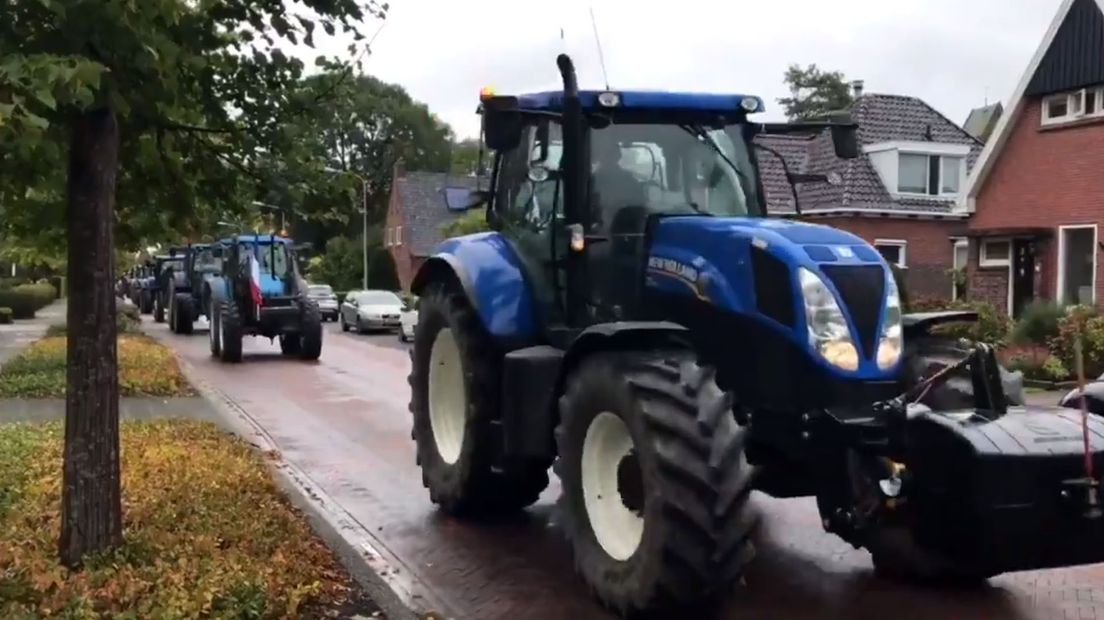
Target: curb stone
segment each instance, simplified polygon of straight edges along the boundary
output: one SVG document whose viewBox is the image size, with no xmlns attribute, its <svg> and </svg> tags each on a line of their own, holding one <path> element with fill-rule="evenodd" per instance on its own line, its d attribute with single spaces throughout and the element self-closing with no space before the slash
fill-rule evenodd
<svg viewBox="0 0 1104 620">
<path fill-rule="evenodd" d="M 442 620 L 460 617 L 372 535 L 371 531 L 345 510 L 302 470 L 281 457 L 278 445 L 261 424 L 231 398 L 206 382 L 198 379 L 191 363 L 176 355 L 183 373 L 232 431 L 271 457 L 270 464 L 276 482 L 294 505 L 306 515 L 313 529 L 335 553 L 350 574 L 390 620 Z"/>
</svg>

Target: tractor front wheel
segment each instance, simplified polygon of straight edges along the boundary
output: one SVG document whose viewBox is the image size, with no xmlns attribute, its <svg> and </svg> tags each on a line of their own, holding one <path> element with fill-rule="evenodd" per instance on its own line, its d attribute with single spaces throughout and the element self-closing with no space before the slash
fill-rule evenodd
<svg viewBox="0 0 1104 620">
<path fill-rule="evenodd" d="M 187 335 L 193 333 L 194 321 L 190 296 L 186 294 L 178 294 L 175 298 L 174 302 L 173 321 L 173 331 L 178 334 Z"/>
<path fill-rule="evenodd" d="M 319 307 L 311 301 L 306 301 L 302 308 L 300 333 L 297 337 L 300 344 L 297 353 L 302 360 L 316 360 L 320 357 L 323 337 L 322 316 Z"/>
<path fill-rule="evenodd" d="M 163 295 L 158 295 L 154 301 L 154 321 L 157 323 L 161 323 L 165 322 L 165 308 L 163 302 Z"/>
<path fill-rule="evenodd" d="M 548 483 L 548 461 L 504 462 L 497 422 L 500 418 L 500 370 L 502 359 L 476 313 L 463 294 L 453 288 L 437 285 L 422 298 L 422 315 L 415 333 L 410 377 L 413 430 L 417 459 L 422 471 L 423 484 L 428 488 L 431 500 L 448 513 L 459 515 L 493 514 L 515 511 L 534 503 Z"/>
<path fill-rule="evenodd" d="M 746 433 L 733 416 L 731 398 L 717 387 L 712 368 L 699 366 L 692 354 L 672 351 L 655 353 L 625 352 L 595 354 L 571 373 L 565 395 L 560 400 L 561 423 L 556 432 L 559 457 L 555 468 L 563 486 L 560 507 L 578 571 L 604 603 L 624 615 L 643 613 L 681 615 L 688 605 L 705 608 L 715 604 L 727 593 L 755 552 L 750 539 L 755 519 L 748 505 L 754 475 L 744 456 Z"/>
<path fill-rule="evenodd" d="M 219 347 L 221 361 L 231 363 L 242 362 L 242 326 L 241 317 L 237 305 L 232 301 L 224 301 L 218 310 L 218 320 L 219 328 L 216 333 L 220 340 Z"/>
</svg>

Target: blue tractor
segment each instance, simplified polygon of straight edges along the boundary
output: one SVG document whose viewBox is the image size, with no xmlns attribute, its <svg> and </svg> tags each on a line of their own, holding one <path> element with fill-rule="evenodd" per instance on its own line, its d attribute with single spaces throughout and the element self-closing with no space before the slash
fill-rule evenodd
<svg viewBox="0 0 1104 620">
<path fill-rule="evenodd" d="M 873 247 L 852 234 L 821 225 L 766 217 L 755 135 L 804 132 L 842 159 L 857 157 L 856 127 L 845 115 L 820 122 L 775 124 L 750 121 L 764 104 L 752 95 L 578 90 L 570 58 L 559 56 L 563 91 L 480 98 L 484 144 L 495 153 L 489 190 L 444 193 L 453 210 L 485 205 L 491 231 L 450 239 L 439 245 L 412 281 L 421 303 L 409 377 L 417 459 L 432 501 L 450 514 L 470 516 L 516 510 L 532 504 L 547 486 L 550 465 L 561 481 L 561 522 L 573 548 L 577 569 L 603 603 L 623 613 L 658 612 L 667 616 L 723 599 L 753 556 L 751 490 L 779 497 L 816 497 L 824 529 L 869 552 L 879 573 L 906 577 L 974 580 L 1009 571 L 1104 561 L 1104 521 L 1098 519 L 1100 479 L 1086 474 L 1086 454 L 1104 472 L 1104 440 L 1085 451 L 1069 410 L 1025 407 L 987 345 L 949 340 L 930 329 L 941 322 L 977 319 L 969 313 L 903 315 L 897 286 L 887 263 Z M 794 175 L 791 182 L 832 182 L 831 175 Z M 1090 420 L 1098 439 L 1104 439 L 1104 419 Z"/>
<path fill-rule="evenodd" d="M 242 339 L 244 335 L 260 336 L 278 340 L 283 354 L 306 360 L 318 360 L 322 346 L 322 317 L 317 303 L 308 296 L 308 286 L 300 274 L 295 251 L 290 240 L 276 235 L 243 234 L 220 241 L 218 245 L 221 249 L 221 273 L 209 281 L 210 292 L 207 311 L 210 324 L 210 348 L 212 355 L 224 362 L 235 363 L 242 361 Z"/>
</svg>

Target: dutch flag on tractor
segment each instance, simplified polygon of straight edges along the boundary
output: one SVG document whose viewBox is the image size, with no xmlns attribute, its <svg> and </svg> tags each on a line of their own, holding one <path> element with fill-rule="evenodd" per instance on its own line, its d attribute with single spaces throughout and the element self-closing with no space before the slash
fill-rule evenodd
<svg viewBox="0 0 1104 620">
<path fill-rule="evenodd" d="M 261 287 L 260 271 L 259 262 L 254 255 L 250 255 L 249 259 L 250 275 L 249 283 L 250 289 L 250 294 L 255 307 L 259 308 L 263 302 Z"/>
</svg>

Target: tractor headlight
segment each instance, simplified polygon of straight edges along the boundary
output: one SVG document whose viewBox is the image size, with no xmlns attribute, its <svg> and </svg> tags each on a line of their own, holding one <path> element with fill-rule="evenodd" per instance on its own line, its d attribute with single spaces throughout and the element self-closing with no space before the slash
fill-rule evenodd
<svg viewBox="0 0 1104 620">
<path fill-rule="evenodd" d="M 883 370 L 888 370 L 894 367 L 900 359 L 903 347 L 902 322 L 902 314 L 899 294 L 895 280 L 891 274 L 887 274 L 887 282 L 886 287 L 887 297 L 882 317 L 882 324 L 877 353 L 877 359 L 878 367 Z"/>
<path fill-rule="evenodd" d="M 852 340 L 847 322 L 839 305 L 831 291 L 820 277 L 805 268 L 798 268 L 798 275 L 803 297 L 810 345 L 829 363 L 843 370 L 853 371 L 857 369 L 859 364 L 859 354 Z"/>
</svg>

